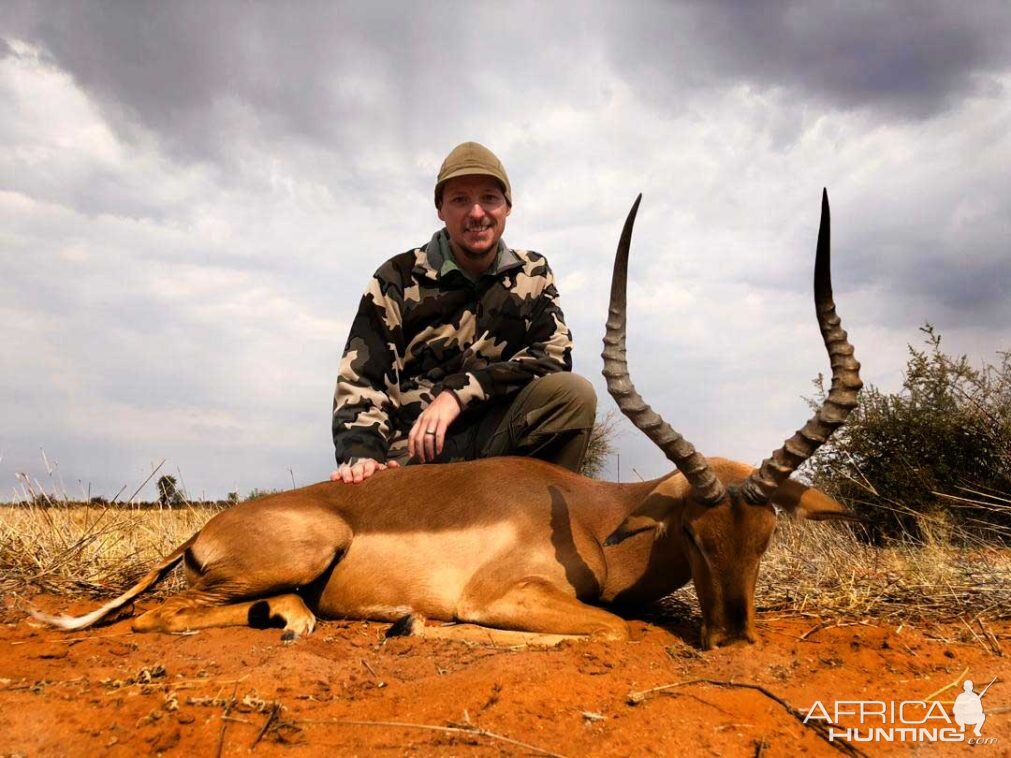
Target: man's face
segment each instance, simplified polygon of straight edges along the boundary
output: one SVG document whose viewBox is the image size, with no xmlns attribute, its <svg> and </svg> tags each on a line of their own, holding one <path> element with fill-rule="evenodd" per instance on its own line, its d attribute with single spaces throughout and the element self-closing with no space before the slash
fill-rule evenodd
<svg viewBox="0 0 1011 758">
<path fill-rule="evenodd" d="M 438 210 L 438 216 L 446 225 L 454 253 L 473 263 L 490 263 L 506 225 L 506 219 L 511 210 L 497 181 L 491 177 L 480 175 L 470 175 L 452 178 L 444 184 L 441 204 Z M 468 261 L 460 260 L 461 265 Z"/>
</svg>

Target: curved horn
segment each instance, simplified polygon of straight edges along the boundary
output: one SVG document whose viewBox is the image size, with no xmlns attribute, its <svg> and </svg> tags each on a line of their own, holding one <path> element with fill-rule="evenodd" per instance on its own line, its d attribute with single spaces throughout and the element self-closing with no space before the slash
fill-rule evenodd
<svg viewBox="0 0 1011 758">
<path fill-rule="evenodd" d="M 628 257 L 633 226 L 641 198 L 640 193 L 631 209 L 624 226 L 617 250 L 613 273 L 610 303 L 602 356 L 604 360 L 603 374 L 606 380 L 608 390 L 622 412 L 661 449 L 666 456 L 685 476 L 701 500 L 708 504 L 716 504 L 724 498 L 725 490 L 702 455 L 644 402 L 631 383 L 626 359 L 626 289 Z"/>
<path fill-rule="evenodd" d="M 814 279 L 815 305 L 818 322 L 832 367 L 832 383 L 827 398 L 814 416 L 780 448 L 762 463 L 761 467 L 742 484 L 741 491 L 747 501 L 753 504 L 765 504 L 783 481 L 817 450 L 844 421 L 857 404 L 857 395 L 863 384 L 859 376 L 860 365 L 854 357 L 854 350 L 841 326 L 840 318 L 836 314 L 832 291 L 830 265 L 830 214 L 826 189 L 823 193 L 820 228 L 818 237 Z"/>
</svg>

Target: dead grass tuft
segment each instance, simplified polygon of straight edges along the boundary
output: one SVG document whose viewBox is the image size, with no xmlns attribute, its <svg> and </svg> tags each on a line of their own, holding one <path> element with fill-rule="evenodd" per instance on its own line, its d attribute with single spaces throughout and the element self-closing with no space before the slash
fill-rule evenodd
<svg viewBox="0 0 1011 758">
<path fill-rule="evenodd" d="M 824 617 L 874 618 L 880 620 L 912 621 L 917 620 L 947 621 L 984 616 L 988 618 L 1011 618 L 1011 595 L 1007 591 L 1011 577 L 1011 550 L 953 534 L 946 524 L 922 525 L 921 533 L 929 536 L 923 545 L 900 542 L 878 548 L 856 539 L 850 527 L 797 523 L 784 519 L 762 566 L 757 599 L 761 607 L 770 610 L 807 612 Z"/>
<path fill-rule="evenodd" d="M 924 545 L 898 541 L 881 548 L 857 538 L 851 526 L 797 522 L 782 516 L 769 549 L 763 559 L 756 589 L 756 608 L 759 612 L 809 616 L 824 620 L 855 621 L 869 619 L 894 623 L 929 621 L 937 623 L 1011 618 L 1011 549 L 975 540 L 962 532 L 954 533 L 949 524 L 924 519 L 921 532 L 929 536 Z M 684 618 L 687 613 L 700 614 L 694 589 L 689 585 L 660 602 L 657 616 Z"/>
<path fill-rule="evenodd" d="M 221 508 L 214 505 L 195 505 L 174 509 L 144 509 L 120 506 L 28 503 L 15 506 L 0 506 L 0 592 L 7 596 L 42 591 L 72 596 L 105 597 L 125 590 L 150 568 L 151 564 L 186 540 Z M 182 579 L 170 577 L 159 589 L 164 592 L 180 588 Z"/>
</svg>

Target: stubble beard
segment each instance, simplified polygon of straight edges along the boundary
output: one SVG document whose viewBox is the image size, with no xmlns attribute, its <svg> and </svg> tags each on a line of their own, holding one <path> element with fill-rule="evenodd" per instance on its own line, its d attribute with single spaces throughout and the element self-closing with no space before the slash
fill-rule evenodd
<svg viewBox="0 0 1011 758">
<path fill-rule="evenodd" d="M 464 256 L 473 261 L 481 261 L 491 254 L 497 252 L 498 244 L 498 239 L 484 250 L 477 250 L 467 246 L 461 242 L 457 242 L 456 246 Z M 493 225 L 487 229 L 494 229 Z M 469 231 L 465 229 L 464 232 Z"/>
<path fill-rule="evenodd" d="M 497 243 L 482 252 L 462 245 L 458 245 L 461 253 L 467 258 L 475 261 L 479 261 L 490 255 L 492 253 L 497 250 Z"/>
</svg>

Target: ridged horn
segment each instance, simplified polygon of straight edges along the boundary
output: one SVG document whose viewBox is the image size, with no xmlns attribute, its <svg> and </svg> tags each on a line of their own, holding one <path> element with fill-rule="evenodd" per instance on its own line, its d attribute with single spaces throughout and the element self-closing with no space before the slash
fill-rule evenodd
<svg viewBox="0 0 1011 758">
<path fill-rule="evenodd" d="M 615 259 L 603 353 L 604 367 L 603 372 L 609 392 L 622 412 L 662 450 L 665 455 L 684 475 L 695 491 L 699 499 L 713 506 L 724 498 L 725 490 L 702 455 L 644 402 L 631 383 L 626 358 L 626 290 L 628 257 L 633 226 L 641 198 L 641 193 L 630 210 L 621 235 Z"/>
<path fill-rule="evenodd" d="M 824 402 L 815 415 L 780 448 L 762 463 L 761 467 L 742 484 L 741 491 L 747 501 L 755 505 L 765 504 L 781 483 L 818 449 L 845 420 L 858 403 L 857 396 L 862 384 L 859 374 L 860 365 L 854 357 L 854 350 L 841 326 L 841 321 L 836 312 L 832 290 L 830 264 L 830 216 L 827 190 L 823 190 L 821 219 L 818 237 L 814 279 L 815 309 L 824 343 L 830 358 L 832 373 L 831 388 Z"/>
</svg>

